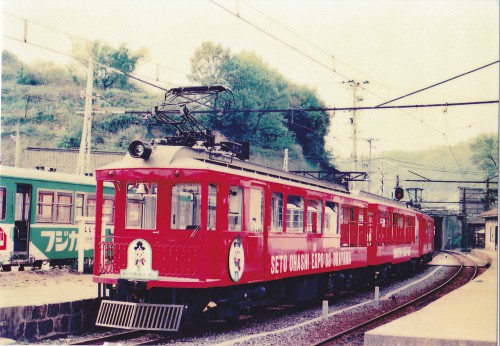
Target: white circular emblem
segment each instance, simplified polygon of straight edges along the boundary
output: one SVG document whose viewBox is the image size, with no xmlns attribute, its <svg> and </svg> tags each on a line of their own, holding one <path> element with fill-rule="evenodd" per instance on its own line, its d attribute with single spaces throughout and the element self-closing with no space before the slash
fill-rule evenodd
<svg viewBox="0 0 500 346">
<path fill-rule="evenodd" d="M 229 274 L 233 282 L 237 282 L 240 280 L 243 274 L 244 270 L 245 261 L 244 252 L 240 236 L 239 236 L 233 240 L 230 247 L 229 253 L 228 264 Z"/>
</svg>

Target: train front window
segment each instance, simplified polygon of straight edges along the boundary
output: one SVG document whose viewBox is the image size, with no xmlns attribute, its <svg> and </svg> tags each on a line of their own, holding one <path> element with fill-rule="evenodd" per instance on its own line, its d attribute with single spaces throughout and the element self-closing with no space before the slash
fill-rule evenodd
<svg viewBox="0 0 500 346">
<path fill-rule="evenodd" d="M 175 229 L 180 230 L 180 229 L 195 230 L 200 227 L 201 213 L 201 185 L 197 184 L 179 184 L 172 187 L 171 214 L 171 229 Z M 213 209 L 213 210 L 215 214 L 215 209 Z"/>
<path fill-rule="evenodd" d="M 126 229 L 156 229 L 157 201 L 157 187 L 156 183 L 150 183 L 138 182 L 136 183 L 129 183 L 127 187 L 127 197 L 126 220 Z"/>
</svg>

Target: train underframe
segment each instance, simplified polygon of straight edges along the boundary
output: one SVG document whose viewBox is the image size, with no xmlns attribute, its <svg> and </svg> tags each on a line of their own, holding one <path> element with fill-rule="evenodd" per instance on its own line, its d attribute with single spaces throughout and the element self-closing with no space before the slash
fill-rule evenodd
<svg viewBox="0 0 500 346">
<path fill-rule="evenodd" d="M 182 305 L 184 309 L 182 319 L 182 326 L 187 329 L 199 326 L 211 320 L 219 320 L 224 319 L 228 321 L 237 320 L 242 311 L 260 306 L 275 304 L 288 304 L 299 305 L 330 297 L 339 296 L 342 292 L 363 289 L 367 289 L 383 283 L 394 275 L 404 277 L 411 275 L 420 267 L 432 259 L 432 254 L 417 259 L 397 264 L 388 263 L 379 265 L 328 273 L 295 277 L 272 281 L 234 286 L 199 289 L 155 288 L 147 290 L 146 281 L 135 281 L 120 279 L 116 285 L 104 285 L 109 293 L 110 300 L 115 301 L 152 304 L 163 304 Z"/>
<path fill-rule="evenodd" d="M 78 270 L 78 260 L 73 258 L 63 259 L 36 259 L 31 257 L 27 259 L 22 257 L 18 258 L 15 258 L 8 261 L 3 261 L 0 265 L 0 271 L 23 271 L 44 269 L 48 270 L 50 267 L 55 268 L 61 268 L 65 267 L 70 268 L 74 270 Z M 93 272 L 93 262 L 94 262 L 92 257 L 88 257 L 84 259 L 84 268 L 83 272 L 88 274 Z"/>
</svg>

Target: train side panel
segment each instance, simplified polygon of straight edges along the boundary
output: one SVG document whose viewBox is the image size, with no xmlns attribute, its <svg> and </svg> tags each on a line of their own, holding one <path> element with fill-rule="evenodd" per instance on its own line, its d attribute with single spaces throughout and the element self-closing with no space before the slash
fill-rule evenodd
<svg viewBox="0 0 500 346">
<path fill-rule="evenodd" d="M 90 259 L 93 255 L 94 224 L 89 222 L 80 224 L 75 221 L 80 216 L 94 215 L 95 206 L 95 182 L 93 178 L 74 175 L 1 166 L 0 189 L 1 209 L 2 213 L 0 219 L 0 260 L 4 266 L 32 264 L 36 261 L 52 261 L 60 263 L 68 263 L 75 260 L 78 255 L 78 243 L 83 241 L 85 250 L 83 255 Z M 113 208 L 113 196 L 109 195 L 110 189 L 106 188 L 110 216 Z M 112 220 L 105 226 L 105 231 L 111 233 L 113 226 Z M 78 235 L 81 224 L 84 234 L 80 240 Z"/>
</svg>

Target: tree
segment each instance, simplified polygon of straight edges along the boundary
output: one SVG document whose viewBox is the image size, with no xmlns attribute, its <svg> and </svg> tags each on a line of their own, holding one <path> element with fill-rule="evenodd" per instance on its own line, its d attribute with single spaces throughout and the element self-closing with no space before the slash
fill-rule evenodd
<svg viewBox="0 0 500 346">
<path fill-rule="evenodd" d="M 234 93 L 234 102 L 232 109 L 244 110 L 240 113 L 229 113 L 222 116 L 213 115 L 201 117 L 205 124 L 214 129 L 220 131 L 231 140 L 242 141 L 248 141 L 263 148 L 279 150 L 294 147 L 297 143 L 303 146 L 304 155 L 313 157 L 324 166 L 328 166 L 328 158 L 324 148 L 324 138 L 329 128 L 329 119 L 325 112 L 307 112 L 298 110 L 292 121 L 291 116 L 288 112 L 257 112 L 255 110 L 324 107 L 312 90 L 294 85 L 288 81 L 275 69 L 271 68 L 258 56 L 254 53 L 245 51 L 238 54 L 233 54 L 227 49 L 206 41 L 196 52 L 192 60 L 192 72 L 189 79 L 201 84 L 223 84 L 231 88 Z"/>
<path fill-rule="evenodd" d="M 95 75 L 94 79 L 98 86 L 105 90 L 112 87 L 124 90 L 128 90 L 132 89 L 132 85 L 124 74 L 117 71 L 118 70 L 127 73 L 132 73 L 135 69 L 138 62 L 145 57 L 146 51 L 142 50 L 135 52 L 131 51 L 122 43 L 117 50 L 107 44 L 100 41 L 95 41 L 85 48 L 77 47 L 73 48 L 76 54 L 82 57 L 82 61 L 90 58 L 104 66 L 95 66 L 100 72 Z M 105 67 L 111 67 L 117 70 L 109 69 Z"/>
<path fill-rule="evenodd" d="M 18 57 L 11 53 L 3 49 L 2 54 L 2 80 L 6 81 L 4 80 L 12 79 L 16 76 L 17 72 L 17 71 L 22 65 L 21 61 L 18 58 Z"/>
<path fill-rule="evenodd" d="M 480 169 L 487 172 L 487 177 L 494 175 L 494 173 L 498 171 L 498 154 L 499 156 L 498 137 L 492 134 L 488 135 L 483 134 L 477 137 L 475 141 L 471 145 L 471 149 L 473 153 L 472 160 Z"/>
<path fill-rule="evenodd" d="M 498 171 L 498 165 L 499 149 L 497 136 L 492 134 L 488 135 L 480 135 L 474 140 L 470 146 L 473 153 L 472 160 L 480 169 L 486 171 L 486 179 L 493 177 Z M 497 204 L 498 194 L 498 188 L 490 188 L 488 185 L 486 196 L 482 200 L 488 210 L 493 206 Z"/>
<path fill-rule="evenodd" d="M 221 81 L 221 75 L 223 71 L 223 67 L 230 59 L 230 49 L 225 49 L 220 45 L 216 45 L 211 42 L 204 42 L 201 47 L 197 49 L 194 55 L 191 59 L 191 73 L 188 78 L 206 85 L 220 84 L 224 84 L 224 81 Z"/>
</svg>

